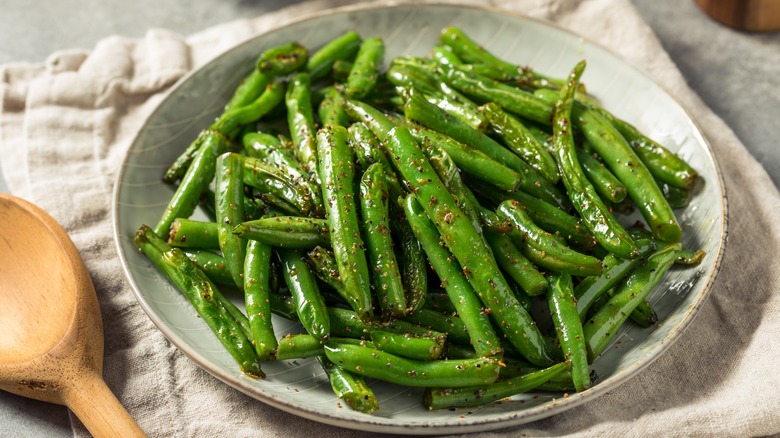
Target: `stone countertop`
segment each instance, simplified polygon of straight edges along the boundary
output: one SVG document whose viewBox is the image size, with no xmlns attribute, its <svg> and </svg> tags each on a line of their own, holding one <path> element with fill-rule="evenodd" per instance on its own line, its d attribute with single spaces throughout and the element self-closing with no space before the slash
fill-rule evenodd
<svg viewBox="0 0 780 438">
<path fill-rule="evenodd" d="M 697 92 L 709 107 L 731 127 L 749 150 L 765 167 L 776 185 L 780 185 L 780 149 L 776 144 L 780 134 L 780 128 L 777 122 L 780 115 L 780 33 L 759 34 L 738 32 L 719 25 L 700 12 L 692 1 L 664 0 L 631 0 L 661 41 L 686 78 L 691 88 Z M 142 37 L 148 28 L 165 28 L 187 35 L 217 24 L 244 17 L 253 17 L 304 0 L 265 0 L 253 2 L 233 0 L 171 1 L 137 0 L 131 2 L 116 0 L 62 0 L 35 5 L 23 0 L 0 0 L 0 63 L 19 61 L 42 62 L 54 51 L 73 48 L 92 48 L 97 41 L 109 35 L 120 35 L 133 38 Z M 63 407 L 26 399 L 0 391 L 0 437 L 72 436 L 67 410 Z M 9 191 L 0 171 L 0 193 Z"/>
</svg>

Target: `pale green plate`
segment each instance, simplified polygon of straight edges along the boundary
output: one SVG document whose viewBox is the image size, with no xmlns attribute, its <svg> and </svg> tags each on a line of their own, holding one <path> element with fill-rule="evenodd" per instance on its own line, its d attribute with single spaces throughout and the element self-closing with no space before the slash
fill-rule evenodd
<svg viewBox="0 0 780 438">
<path fill-rule="evenodd" d="M 698 128 L 676 101 L 642 72 L 605 49 L 581 37 L 539 21 L 499 11 L 458 6 L 407 6 L 381 7 L 363 6 L 338 10 L 280 28 L 239 45 L 182 80 L 145 123 L 129 151 L 116 184 L 114 212 L 115 237 L 122 263 L 140 305 L 168 339 L 211 374 L 237 389 L 265 403 L 313 420 L 345 427 L 382 432 L 417 434 L 468 432 L 500 428 L 540 419 L 593 399 L 626 381 L 658 357 L 682 333 L 707 295 L 720 262 L 726 235 L 726 204 L 722 181 L 713 153 Z M 583 81 L 604 106 L 680 154 L 699 170 L 704 180 L 690 206 L 679 212 L 686 247 L 705 249 L 707 256 L 699 267 L 672 270 L 650 298 L 662 321 L 653 329 L 641 329 L 628 324 L 611 347 L 593 366 L 600 379 L 592 389 L 563 398 L 560 394 L 527 394 L 485 407 L 465 410 L 429 412 L 420 405 L 421 391 L 372 381 L 382 409 L 373 415 L 364 415 L 340 406 L 316 361 L 283 362 L 263 364 L 268 379 L 258 381 L 245 377 L 183 296 L 172 286 L 136 251 L 131 238 L 141 224 L 155 225 L 173 190 L 159 179 L 165 169 L 202 129 L 215 119 L 241 77 L 246 74 L 258 54 L 269 47 L 295 40 L 312 49 L 351 28 L 365 37 L 381 35 L 387 44 L 387 58 L 403 54 L 426 55 L 437 41 L 438 32 L 447 25 L 457 25 L 501 57 L 562 78 L 581 58 L 589 62 Z M 277 318 L 275 328 L 280 337 L 294 327 L 290 323 Z"/>
</svg>

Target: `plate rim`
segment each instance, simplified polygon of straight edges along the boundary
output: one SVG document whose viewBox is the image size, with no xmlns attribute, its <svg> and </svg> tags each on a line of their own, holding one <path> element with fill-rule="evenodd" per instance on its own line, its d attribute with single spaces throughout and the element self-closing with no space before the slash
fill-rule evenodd
<svg viewBox="0 0 780 438">
<path fill-rule="evenodd" d="M 711 144 L 694 116 L 665 85 L 657 81 L 645 70 L 606 46 L 549 20 L 491 6 L 442 1 L 424 2 L 391 2 L 386 3 L 364 2 L 344 5 L 309 13 L 275 25 L 228 48 L 218 55 L 182 76 L 166 92 L 165 96 L 144 120 L 126 151 L 114 182 L 111 208 L 113 237 L 123 273 L 138 303 L 155 326 L 173 345 L 209 374 L 239 391 L 266 404 L 294 415 L 321 423 L 357 430 L 365 430 L 365 426 L 372 426 L 372 432 L 403 434 L 469 433 L 519 425 L 549 417 L 552 408 L 561 413 L 622 385 L 650 365 L 680 338 L 693 321 L 711 293 L 722 263 L 727 244 L 729 219 L 728 200 L 724 176 Z M 129 269 L 129 263 L 125 257 L 118 215 L 121 185 L 131 154 L 149 120 L 155 117 L 165 102 L 194 75 L 220 61 L 230 53 L 284 28 L 322 17 L 365 11 L 398 8 L 419 7 L 443 7 L 482 11 L 511 16 L 518 19 L 531 21 L 581 39 L 614 57 L 656 86 L 681 109 L 699 142 L 704 145 L 708 157 L 714 166 L 723 214 L 719 221 L 723 231 L 718 238 L 717 252 L 711 273 L 705 280 L 703 288 L 678 324 L 652 348 L 648 350 L 626 370 L 619 371 L 608 378 L 609 385 L 598 384 L 583 392 L 570 394 L 526 411 L 512 411 L 487 419 L 472 419 L 469 423 L 440 424 L 407 424 L 395 425 L 373 421 L 376 417 L 368 415 L 360 419 L 340 417 L 285 403 L 272 396 L 266 395 L 242 380 L 213 367 L 206 357 L 195 351 L 154 312 L 142 293 Z"/>
</svg>

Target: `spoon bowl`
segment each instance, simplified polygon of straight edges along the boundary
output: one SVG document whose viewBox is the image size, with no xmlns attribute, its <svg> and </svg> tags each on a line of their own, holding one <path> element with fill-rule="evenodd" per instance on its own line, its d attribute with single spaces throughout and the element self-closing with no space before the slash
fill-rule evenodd
<svg viewBox="0 0 780 438">
<path fill-rule="evenodd" d="M 120 404 L 102 379 L 103 351 L 103 332 L 97 296 L 88 272 L 76 248 L 62 227 L 42 209 L 17 197 L 0 194 L 0 304 L 0 389 L 26 397 L 69 406 L 94 436 L 144 436 L 143 432 Z"/>
</svg>

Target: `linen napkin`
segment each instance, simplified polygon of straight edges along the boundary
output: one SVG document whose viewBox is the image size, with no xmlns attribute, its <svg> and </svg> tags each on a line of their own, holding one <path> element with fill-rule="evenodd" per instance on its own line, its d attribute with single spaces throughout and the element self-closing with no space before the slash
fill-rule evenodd
<svg viewBox="0 0 780 438">
<path fill-rule="evenodd" d="M 11 192 L 45 208 L 65 227 L 83 256 L 98 291 L 104 321 L 106 345 L 104 375 L 109 386 L 149 436 L 361 436 L 366 434 L 324 425 L 288 414 L 250 398 L 211 377 L 169 343 L 139 308 L 121 270 L 112 238 L 110 210 L 112 186 L 122 159 L 140 125 L 179 78 L 237 43 L 301 17 L 351 2 L 327 0 L 305 3 L 261 17 L 229 23 L 186 37 L 162 30 L 150 30 L 143 39 L 106 38 L 92 50 L 55 52 L 44 64 L 10 64 L 0 67 L 0 158 Z M 649 73 L 693 114 L 711 143 L 722 168 L 730 198 L 730 242 L 711 296 L 681 339 L 643 373 L 596 400 L 544 420 L 484 435 L 533 435 L 663 436 L 674 435 L 767 435 L 780 433 L 780 378 L 775 370 L 780 361 L 780 293 L 780 260 L 771 254 L 778 249 L 780 196 L 768 176 L 731 131 L 690 89 L 651 31 L 627 0 L 496 0 L 478 3 L 549 20 L 610 48 Z M 89 435 L 75 417 L 71 416 L 75 436 Z"/>
</svg>

